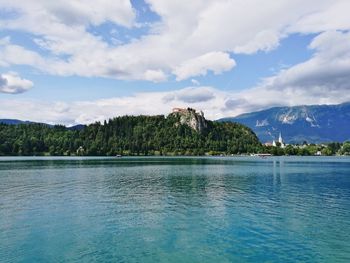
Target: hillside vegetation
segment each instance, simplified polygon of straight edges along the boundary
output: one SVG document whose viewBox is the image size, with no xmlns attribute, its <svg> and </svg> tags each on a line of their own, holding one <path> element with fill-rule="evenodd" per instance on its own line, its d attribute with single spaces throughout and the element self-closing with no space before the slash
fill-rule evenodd
<svg viewBox="0 0 350 263">
<path fill-rule="evenodd" d="M 219 123 L 206 120 L 206 127 L 199 132 L 179 120 L 182 118 L 177 114 L 171 114 L 166 117 L 162 115 L 156 116 L 128 116 L 118 117 L 102 123 L 91 124 L 80 130 L 72 130 L 62 126 L 52 126 L 36 123 L 12 125 L 0 124 L 0 155 L 82 155 L 101 156 L 128 155 L 190 155 L 251 153 L 256 152 L 262 147 L 255 134 L 248 128 L 238 123 Z"/>
</svg>

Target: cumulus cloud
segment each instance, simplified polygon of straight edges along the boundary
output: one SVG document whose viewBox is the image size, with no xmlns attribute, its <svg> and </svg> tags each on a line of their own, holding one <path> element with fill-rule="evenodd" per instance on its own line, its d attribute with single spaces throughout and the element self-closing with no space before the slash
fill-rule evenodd
<svg viewBox="0 0 350 263">
<path fill-rule="evenodd" d="M 222 91 L 212 87 L 189 87 L 173 91 L 159 92 L 149 92 L 137 93 L 131 96 L 119 97 L 87 101 L 75 101 L 68 103 L 57 101 L 45 101 L 18 99 L 0 99 L 0 118 L 12 118 L 29 120 L 54 124 L 58 123 L 67 125 L 84 124 L 88 124 L 96 121 L 100 121 L 122 115 L 133 115 L 148 114 L 152 115 L 167 114 L 175 107 L 191 107 L 199 110 L 203 110 L 207 118 L 214 120 L 224 117 L 233 116 L 243 113 L 264 109 L 268 107 L 286 105 L 315 104 L 335 104 L 350 101 L 350 93 L 343 90 L 335 89 L 329 95 L 328 90 L 324 90 L 320 97 L 315 97 L 313 91 L 309 92 L 300 89 L 296 92 L 288 88 L 273 88 L 269 86 L 262 85 L 251 89 L 237 92 Z"/>
<path fill-rule="evenodd" d="M 208 71 L 212 71 L 215 74 L 219 74 L 222 72 L 227 71 L 233 68 L 236 64 L 234 60 L 230 58 L 229 54 L 222 52 L 210 52 L 195 58 L 188 60 L 184 62 L 179 66 L 175 68 L 174 73 L 177 77 L 177 80 L 182 80 L 187 79 L 190 77 L 198 76 L 202 75 L 206 75 Z"/>
<path fill-rule="evenodd" d="M 341 30 L 349 30 L 349 19 L 346 18 L 347 11 L 350 7 L 350 2 L 346 0 L 337 0 L 332 2 L 321 0 L 323 1 L 319 1 L 314 13 L 313 11 L 309 13 L 300 17 L 295 23 L 291 23 L 288 27 L 287 32 L 311 33 L 317 33 L 326 31 Z"/>
<path fill-rule="evenodd" d="M 58 123 L 67 125 L 84 124 L 100 121 L 117 116 L 147 114 L 155 115 L 160 114 L 168 114 L 175 107 L 191 107 L 205 110 L 208 118 L 212 119 L 216 119 L 222 116 L 222 112 L 218 105 L 223 105 L 227 95 L 216 89 L 209 87 L 190 87 L 179 90 L 163 92 L 149 92 L 137 93 L 131 96 L 119 97 L 87 101 L 75 101 L 68 103 L 60 101 L 44 101 L 24 99 L 0 99 L 0 118 L 14 118 L 54 124 Z"/>
<path fill-rule="evenodd" d="M 2 87 L 6 85 L 8 84 L 6 83 L 8 83 L 6 78 L 4 78 L 1 74 L 0 76 L 0 87 Z"/>
<path fill-rule="evenodd" d="M 336 102 L 340 100 L 337 96 L 350 100 L 350 96 L 346 95 L 350 92 L 350 32 L 331 31 L 323 33 L 314 38 L 309 47 L 315 51 L 314 57 L 302 63 L 293 66 L 280 72 L 275 76 L 265 79 L 259 87 L 252 90 L 256 91 L 263 90 L 268 93 L 279 93 L 279 97 L 284 101 L 284 104 L 298 104 L 298 100 L 306 101 L 304 98 L 311 98 L 321 103 L 329 103 Z M 311 101 L 306 104 L 310 104 Z"/>
<path fill-rule="evenodd" d="M 191 103 L 191 104 L 195 103 L 206 102 L 211 100 L 215 98 L 215 93 L 218 91 L 210 87 L 189 87 L 183 89 L 171 92 L 169 92 L 163 97 L 163 101 L 166 102 L 177 102 L 182 104 L 185 103 Z"/>
<path fill-rule="evenodd" d="M 61 123 L 71 125 L 80 123 L 84 124 L 107 119 L 116 116 L 128 114 L 166 114 L 174 107 L 191 107 L 203 110 L 209 119 L 215 119 L 263 109 L 273 106 L 310 104 L 335 104 L 350 101 L 350 79 L 349 75 L 350 69 L 350 32 L 334 31 L 327 31 L 316 36 L 308 47 L 314 51 L 314 55 L 307 61 L 283 69 L 274 76 L 263 79 L 257 86 L 240 91 L 222 91 L 213 87 L 197 86 L 164 92 L 148 92 L 138 93 L 131 96 L 113 98 L 91 101 L 76 101 L 69 104 L 62 102 L 48 102 L 24 100 L 0 100 L 0 117 L 24 119 L 52 123 Z M 22 79 L 15 73 L 1 74 L 0 80 L 2 92 L 21 92 L 33 85 L 30 81 Z M 157 71 L 149 73 L 151 77 L 157 77 Z"/>
<path fill-rule="evenodd" d="M 164 81 L 173 73 L 178 80 L 206 74 L 210 71 L 218 73 L 234 68 L 234 57 L 236 53 L 252 54 L 258 51 L 267 52 L 277 47 L 281 39 L 293 33 L 320 33 L 331 30 L 350 30 L 350 23 L 346 10 L 350 10 L 350 2 L 346 0 L 321 0 L 317 2 L 298 0 L 264 1 L 264 8 L 256 12 L 261 4 L 260 0 L 235 1 L 217 0 L 170 1 L 156 0 L 145 0 L 151 10 L 159 15 L 160 20 L 147 25 L 146 33 L 123 44 L 114 37 L 108 40 L 105 36 L 91 32 L 98 26 L 108 23 L 115 24 L 116 31 L 120 26 L 132 31 L 138 24 L 136 12 L 129 0 L 99 0 L 90 5 L 81 0 L 68 1 L 64 0 L 56 1 L 34 0 L 0 0 L 0 10 L 9 10 L 16 15 L 0 17 L 0 30 L 13 31 L 26 31 L 37 46 L 36 49 L 9 42 L 2 45 L 0 52 L 0 65 L 28 65 L 47 73 L 57 75 L 96 76 L 132 80 Z M 22 55 L 15 56 L 17 52 Z"/>
<path fill-rule="evenodd" d="M 29 80 L 20 77 L 17 73 L 13 72 L 9 72 L 4 74 L 0 74 L 0 92 L 4 93 L 13 94 L 17 94 L 22 93 L 27 91 L 33 87 L 33 83 Z"/>
<path fill-rule="evenodd" d="M 202 87 L 197 80 L 191 80 L 195 86 L 168 92 L 144 92 L 131 96 L 92 101 L 76 101 L 69 105 L 62 102 L 50 102 L 1 100 L 0 107 L 1 116 L 64 124 L 88 123 L 122 114 L 152 114 L 167 113 L 173 107 L 191 107 L 204 110 L 209 118 L 214 119 L 279 105 L 322 104 L 340 103 L 350 100 L 350 32 L 350 23 L 347 10 L 350 10 L 350 0 L 321 0 L 317 2 L 298 0 L 265 1 L 263 10 L 255 11 L 261 4 L 260 0 L 235 1 L 217 0 L 180 0 L 176 1 L 146 0 L 151 10 L 159 15 L 160 20 L 149 24 L 145 34 L 128 42 L 108 41 L 100 35 L 92 32 L 94 28 L 108 22 L 115 26 L 115 31 L 120 27 L 127 31 L 139 26 L 136 13 L 129 1 L 100 0 L 89 6 L 82 0 L 69 1 L 19 0 L 0 0 L 0 10 L 11 10 L 14 15 L 0 17 L 0 29 L 5 32 L 20 31 L 27 32 L 35 47 L 24 46 L 8 37 L 0 38 L 0 66 L 27 65 L 52 75 L 67 76 L 72 75 L 105 77 L 129 80 L 165 81 L 170 77 L 175 77 L 179 81 L 210 73 L 219 74 L 236 67 L 235 54 L 253 54 L 259 51 L 267 52 L 276 48 L 282 39 L 296 33 L 315 34 L 309 46 L 313 53 L 312 57 L 306 61 L 283 69 L 272 76 L 265 78 L 256 86 L 246 90 L 233 92 L 221 91 L 213 87 Z M 13 73 L 0 74 L 0 91 L 10 93 L 24 92 L 32 87 L 33 83 Z"/>
<path fill-rule="evenodd" d="M 144 79 L 149 81 L 158 82 L 165 81 L 167 77 L 165 73 L 161 70 L 147 70 L 144 74 Z"/>
<path fill-rule="evenodd" d="M 130 26 L 134 23 L 135 13 L 129 0 L 120 0 L 116 1 L 106 0 L 98 0 L 94 1 L 94 4 L 88 4 L 83 0 L 73 0 L 69 1 L 61 0 L 57 1 L 35 0 L 22 1 L 20 0 L 10 0 L 12 1 L 1 0 L 1 7 L 6 8 L 16 13 L 15 18 L 22 16 L 26 17 L 28 19 L 33 19 L 36 17 L 41 17 L 44 19 L 51 18 L 51 23 L 61 23 L 69 26 L 84 25 L 99 25 L 107 21 L 115 22 L 115 23 L 126 26 Z M 41 13 L 39 14 L 32 14 L 29 12 L 34 12 L 36 11 Z"/>
</svg>

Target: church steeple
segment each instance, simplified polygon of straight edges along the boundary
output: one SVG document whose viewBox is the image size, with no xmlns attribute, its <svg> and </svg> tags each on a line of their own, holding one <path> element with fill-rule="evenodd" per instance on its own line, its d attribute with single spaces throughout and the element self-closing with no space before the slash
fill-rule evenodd
<svg viewBox="0 0 350 263">
<path fill-rule="evenodd" d="M 281 133 L 280 131 L 278 141 L 280 145 L 281 148 L 285 148 L 286 146 L 286 145 L 283 140 Z"/>
<path fill-rule="evenodd" d="M 281 145 L 283 144 L 283 141 L 282 136 L 280 131 L 279 135 L 279 139 L 278 140 Z"/>
</svg>

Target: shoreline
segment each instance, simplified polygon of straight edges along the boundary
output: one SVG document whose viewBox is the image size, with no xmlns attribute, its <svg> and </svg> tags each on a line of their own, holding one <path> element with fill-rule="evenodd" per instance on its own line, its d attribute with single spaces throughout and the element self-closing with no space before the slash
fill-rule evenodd
<svg viewBox="0 0 350 263">
<path fill-rule="evenodd" d="M 191 155 L 193 156 L 185 155 L 146 155 L 148 156 L 142 155 L 139 156 L 135 155 L 131 155 L 118 157 L 114 156 L 81 156 L 73 155 L 69 156 L 63 155 L 40 155 L 16 156 L 10 155 L 12 156 L 0 156 L 0 160 L 9 158 L 10 159 L 21 159 L 19 158 L 28 159 L 34 158 L 43 159 L 59 158 L 84 159 L 123 159 L 146 158 L 233 158 L 231 159 L 243 157 L 241 158 L 262 159 L 269 159 L 279 157 L 285 157 L 290 158 L 294 157 L 321 158 L 332 158 L 336 157 L 339 158 L 350 157 L 350 155 L 332 155 L 328 156 L 324 155 L 321 156 L 317 155 L 271 155 L 267 156 L 263 155 L 264 156 L 256 155 Z"/>
</svg>

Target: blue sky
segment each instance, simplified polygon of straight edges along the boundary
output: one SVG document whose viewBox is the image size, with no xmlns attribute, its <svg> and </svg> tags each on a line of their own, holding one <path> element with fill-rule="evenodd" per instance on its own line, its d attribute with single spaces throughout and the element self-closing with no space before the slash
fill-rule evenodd
<svg viewBox="0 0 350 263">
<path fill-rule="evenodd" d="M 265 1 L 263 10 L 256 12 L 260 4 L 258 0 L 217 0 L 195 1 L 125 0 L 99 0 L 90 6 L 81 0 L 48 2 L 43 0 L 30 0 L 25 2 L 17 0 L 0 0 L 0 118 L 16 118 L 65 124 L 88 123 L 126 114 L 166 114 L 175 106 L 196 108 L 203 110 L 208 118 L 215 119 L 279 105 L 330 104 L 348 101 L 350 60 L 350 21 L 345 11 L 350 9 L 350 1 L 293 1 Z"/>
</svg>

